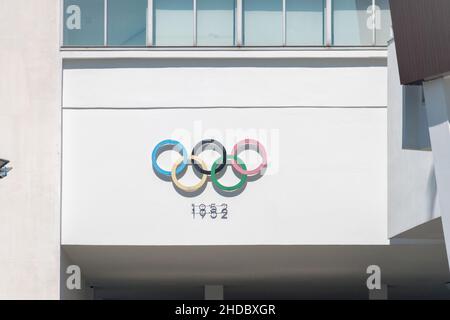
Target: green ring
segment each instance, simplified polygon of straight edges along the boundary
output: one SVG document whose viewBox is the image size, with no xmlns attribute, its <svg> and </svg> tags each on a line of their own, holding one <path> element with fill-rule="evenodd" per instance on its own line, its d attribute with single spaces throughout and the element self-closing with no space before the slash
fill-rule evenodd
<svg viewBox="0 0 450 320">
<path fill-rule="evenodd" d="M 223 157 L 219 157 L 212 165 L 211 170 L 211 179 L 212 183 L 216 185 L 219 189 L 226 191 L 232 191 L 240 189 L 246 182 L 247 180 L 247 175 L 241 175 L 241 179 L 236 185 L 230 186 L 225 186 L 221 184 L 218 180 L 216 176 L 216 168 L 218 167 L 219 163 L 222 163 L 223 159 Z M 237 163 L 243 170 L 247 170 L 246 166 L 242 160 L 236 156 L 235 159 Z M 227 155 L 227 160 L 229 160 L 233 159 L 233 155 Z"/>
</svg>

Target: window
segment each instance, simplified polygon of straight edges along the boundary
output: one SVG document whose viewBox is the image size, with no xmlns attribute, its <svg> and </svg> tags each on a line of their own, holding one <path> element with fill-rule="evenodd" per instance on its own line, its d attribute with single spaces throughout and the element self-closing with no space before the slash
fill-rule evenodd
<svg viewBox="0 0 450 320">
<path fill-rule="evenodd" d="M 304 45 L 311 46 L 315 45 L 319 46 L 324 44 L 324 0 L 286 0 L 286 45 L 290 45 L 299 46 Z"/>
<path fill-rule="evenodd" d="M 250 46 L 279 46 L 283 44 L 283 17 L 282 13 L 283 5 L 283 0 L 243 0 L 244 6 L 244 19 L 243 23 L 244 37 L 244 44 Z"/>
<path fill-rule="evenodd" d="M 376 45 L 386 45 L 389 40 L 393 37 L 392 32 L 392 25 L 390 12 L 389 1 L 387 0 L 377 0 L 376 3 Z"/>
<path fill-rule="evenodd" d="M 386 45 L 391 36 L 391 20 L 388 0 L 333 0 L 333 44 L 341 46 L 359 46 Z"/>
<path fill-rule="evenodd" d="M 193 46 L 194 42 L 193 4 L 193 0 L 153 0 L 154 6 L 154 22 L 153 26 L 154 34 L 154 44 L 157 46 Z"/>
<path fill-rule="evenodd" d="M 235 0 L 197 0 L 197 45 L 202 46 L 233 46 L 235 43 Z"/>
<path fill-rule="evenodd" d="M 114 46 L 146 46 L 146 22 L 147 0 L 108 0 L 107 11 L 107 44 Z"/>
<path fill-rule="evenodd" d="M 372 45 L 373 39 L 372 0 L 333 0 L 333 27 L 334 33 L 333 37 L 335 45 L 346 46 L 365 46 Z"/>
<path fill-rule="evenodd" d="M 63 45 L 70 46 L 182 47 L 203 46 L 217 47 L 248 46 L 385 46 L 392 35 L 389 0 L 198 0 L 62 0 L 63 4 Z"/>
<path fill-rule="evenodd" d="M 64 0 L 64 24 L 63 33 L 64 45 L 73 46 L 100 46 L 104 44 L 104 0 Z"/>
</svg>

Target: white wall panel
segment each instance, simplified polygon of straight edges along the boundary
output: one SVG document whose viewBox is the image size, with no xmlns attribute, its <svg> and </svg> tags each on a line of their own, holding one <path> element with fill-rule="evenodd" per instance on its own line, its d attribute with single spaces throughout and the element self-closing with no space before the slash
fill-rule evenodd
<svg viewBox="0 0 450 320">
<path fill-rule="evenodd" d="M 382 107 L 387 107 L 387 71 L 385 59 L 344 58 L 340 59 L 323 58 L 319 59 L 300 59 L 137 59 L 70 60 L 65 61 L 63 106 L 71 108 L 86 107 L 126 108 L 145 107 L 204 107 L 227 106 L 297 106 Z"/>
<path fill-rule="evenodd" d="M 386 108 L 304 108 L 226 109 L 191 109 L 122 110 L 63 110 L 63 193 L 62 244 L 115 245 L 201 245 L 278 244 L 387 244 L 387 161 Z M 172 184 L 157 177 L 152 170 L 150 155 L 154 146 L 161 140 L 175 137 L 180 139 L 189 151 L 200 138 L 215 136 L 230 150 L 236 139 L 248 136 L 259 138 L 266 146 L 269 156 L 269 167 L 266 175 L 257 181 L 249 182 L 246 189 L 237 197 L 225 197 L 217 193 L 209 182 L 203 193 L 193 198 L 187 198 L 177 193 Z M 225 203 L 229 204 L 229 219 L 221 221 L 195 218 L 191 215 L 191 203 Z M 234 139 L 228 135 L 238 132 Z"/>
</svg>

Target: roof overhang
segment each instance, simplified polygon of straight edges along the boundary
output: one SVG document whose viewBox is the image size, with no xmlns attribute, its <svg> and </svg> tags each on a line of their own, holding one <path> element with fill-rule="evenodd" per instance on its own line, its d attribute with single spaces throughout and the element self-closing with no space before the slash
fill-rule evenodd
<svg viewBox="0 0 450 320">
<path fill-rule="evenodd" d="M 390 0 L 391 12 L 400 76 L 401 83 L 405 85 L 412 84 L 419 84 L 425 80 L 436 78 L 450 73 L 450 0 Z"/>
</svg>

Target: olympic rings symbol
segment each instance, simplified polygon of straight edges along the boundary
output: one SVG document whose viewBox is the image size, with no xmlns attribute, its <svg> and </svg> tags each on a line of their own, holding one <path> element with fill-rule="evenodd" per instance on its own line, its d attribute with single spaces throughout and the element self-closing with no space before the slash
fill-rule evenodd
<svg viewBox="0 0 450 320">
<path fill-rule="evenodd" d="M 158 143 L 153 150 L 152 155 L 152 165 L 156 173 L 167 179 L 171 179 L 176 188 L 188 193 L 192 193 L 197 191 L 203 187 L 207 182 L 209 177 L 212 182 L 218 189 L 228 192 L 239 190 L 246 184 L 249 176 L 253 176 L 262 175 L 263 171 L 267 166 L 267 154 L 265 148 L 259 141 L 252 139 L 245 139 L 235 144 L 232 150 L 232 153 L 228 155 L 224 146 L 216 140 L 212 139 L 204 139 L 195 145 L 189 156 L 186 149 L 180 142 L 175 140 L 167 139 Z M 248 148 L 253 148 L 260 154 L 262 161 L 255 169 L 249 170 L 243 160 L 238 157 L 239 153 Z M 235 171 L 240 174 L 240 179 L 237 184 L 229 186 L 223 185 L 219 180 L 218 173 L 224 169 L 229 162 Z M 157 160 L 160 154 L 168 149 L 176 151 L 180 154 L 180 158 L 174 163 L 170 171 L 162 169 L 158 164 Z M 201 175 L 200 181 L 193 185 L 186 185 L 180 182 L 178 176 L 185 171 L 189 163 L 191 163 L 194 171 Z M 220 157 L 214 161 L 210 169 L 207 168 L 207 164 L 200 158 L 200 153 L 209 148 L 211 148 L 219 153 Z"/>
</svg>

